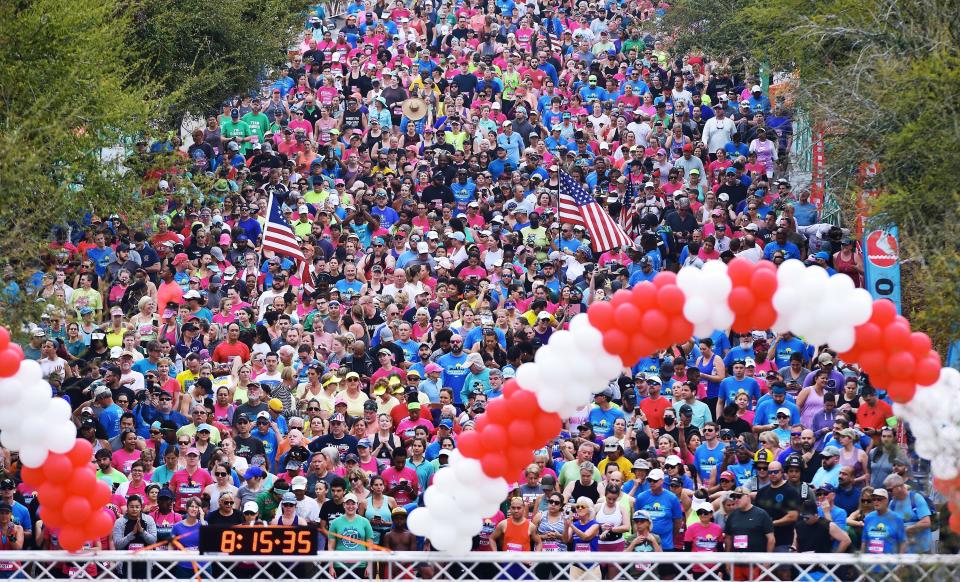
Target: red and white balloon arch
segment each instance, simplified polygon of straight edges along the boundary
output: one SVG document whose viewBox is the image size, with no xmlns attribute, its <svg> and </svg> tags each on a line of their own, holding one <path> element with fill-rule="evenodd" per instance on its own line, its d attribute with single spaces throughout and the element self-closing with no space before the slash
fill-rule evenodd
<svg viewBox="0 0 960 582">
<path fill-rule="evenodd" d="M 112 530 L 113 520 L 103 511 L 110 498 L 110 487 L 96 479 L 96 471 L 92 463 L 92 444 L 77 437 L 76 427 L 72 421 L 70 404 L 64 399 L 53 396 L 50 384 L 43 380 L 40 365 L 35 361 L 25 359 L 21 347 L 11 342 L 8 331 L 0 326 L 0 439 L 5 448 L 18 451 L 22 465 L 21 476 L 27 487 L 37 493 L 40 504 L 39 515 L 46 527 L 57 529 L 61 548 L 72 551 L 80 551 L 86 542 L 103 537 Z"/>
<path fill-rule="evenodd" d="M 622 371 L 641 358 L 696 336 L 709 336 L 715 329 L 789 331 L 815 345 L 829 344 L 847 363 L 857 363 L 875 386 L 885 389 L 895 403 L 897 414 L 909 422 L 916 436 L 918 453 L 931 460 L 938 487 L 951 497 L 952 525 L 960 531 L 960 373 L 942 365 L 926 334 L 914 331 L 889 301 L 873 301 L 867 291 L 856 288 L 850 278 L 841 274 L 829 276 L 824 269 L 791 259 L 778 268 L 772 263 L 736 259 L 727 264 L 713 260 L 700 269 L 688 267 L 675 274 L 663 271 L 654 280 L 614 294 L 610 302 L 597 303 L 571 321 L 569 329 L 554 333 L 547 344 L 505 384 L 502 397 L 489 402 L 474 431 L 462 432 L 447 468 L 438 472 L 424 496 L 424 507 L 411 512 L 408 525 L 414 533 L 429 538 L 436 549 L 452 552 L 467 552 L 484 519 L 495 513 L 508 491 L 508 485 L 533 460 L 532 452 L 559 434 L 563 419 L 573 414 Z"/>
</svg>

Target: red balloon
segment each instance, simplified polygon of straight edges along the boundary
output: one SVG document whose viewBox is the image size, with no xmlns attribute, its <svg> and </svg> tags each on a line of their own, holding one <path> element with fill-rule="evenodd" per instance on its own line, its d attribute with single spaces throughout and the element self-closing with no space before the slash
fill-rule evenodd
<svg viewBox="0 0 960 582">
<path fill-rule="evenodd" d="M 620 289 L 614 293 L 611 299 L 611 303 L 615 311 L 620 305 L 622 305 L 633 302 L 632 301 L 633 296 L 632 292 L 625 289 Z"/>
<path fill-rule="evenodd" d="M 522 389 L 515 379 L 511 379 L 502 385 L 502 393 L 504 397 L 509 398 L 515 392 Z"/>
<path fill-rule="evenodd" d="M 553 438 L 562 430 L 562 419 L 555 413 L 544 413 L 535 417 L 533 423 L 539 441 L 544 441 Z"/>
<path fill-rule="evenodd" d="M 676 274 L 670 271 L 660 271 L 655 277 L 653 281 L 654 286 L 658 289 L 664 288 L 670 286 L 675 286 L 676 280 Z"/>
<path fill-rule="evenodd" d="M 508 400 L 510 409 L 514 414 L 514 418 L 532 418 L 539 414 L 543 413 L 535 394 L 528 390 L 519 390 L 512 395 Z"/>
<path fill-rule="evenodd" d="M 112 493 L 109 487 L 105 484 L 99 481 L 94 490 L 88 498 L 90 504 L 93 509 L 98 510 L 103 509 L 110 501 Z M 468 431 L 462 434 L 477 434 L 476 431 Z M 459 439 L 463 437 L 462 436 L 457 438 Z"/>
<path fill-rule="evenodd" d="M 881 347 L 883 330 L 880 326 L 872 322 L 868 322 L 855 328 L 856 340 L 856 345 L 861 349 L 875 349 Z"/>
<path fill-rule="evenodd" d="M 507 461 L 503 454 L 499 453 L 486 453 L 481 460 L 481 466 L 485 474 L 492 478 L 507 476 Z"/>
<path fill-rule="evenodd" d="M 860 365 L 863 370 L 872 375 L 885 369 L 886 363 L 886 353 L 880 350 L 873 349 L 862 353 L 861 354 L 859 360 Z"/>
<path fill-rule="evenodd" d="M 50 482 L 45 482 L 37 489 L 37 493 L 41 505 L 55 507 L 61 507 L 68 497 L 68 490 L 59 484 L 55 484 Z"/>
<path fill-rule="evenodd" d="M 897 380 L 907 380 L 913 378 L 915 373 L 916 361 L 913 355 L 909 352 L 894 352 L 887 360 L 887 369 L 891 377 Z"/>
<path fill-rule="evenodd" d="M 90 517 L 92 510 L 90 503 L 86 497 L 76 495 L 67 498 L 63 505 L 63 513 L 67 523 L 75 525 L 81 525 Z"/>
<path fill-rule="evenodd" d="M 692 337 L 693 333 L 693 325 L 682 316 L 675 316 L 670 323 L 670 329 L 668 337 L 670 338 L 672 343 L 684 341 Z"/>
<path fill-rule="evenodd" d="M 21 470 L 21 476 L 23 481 L 29 485 L 36 488 L 43 484 L 46 480 L 43 470 L 43 467 L 27 467 L 23 466 Z M 72 466 L 69 473 L 68 474 L 72 473 Z"/>
<path fill-rule="evenodd" d="M 657 288 L 649 282 L 643 282 L 633 287 L 632 292 L 631 303 L 637 307 L 641 311 L 648 309 L 654 305 L 657 299 Z"/>
<path fill-rule="evenodd" d="M 509 424 L 507 430 L 510 440 L 518 446 L 529 448 L 536 444 L 537 438 L 536 432 L 532 422 L 525 419 L 516 419 Z"/>
<path fill-rule="evenodd" d="M 630 352 L 633 357 L 631 359 L 635 362 L 639 359 L 648 355 L 655 351 L 657 346 L 648 339 L 645 335 L 637 334 L 631 339 Z"/>
<path fill-rule="evenodd" d="M 72 474 L 70 485 L 72 493 L 83 497 L 88 497 L 96 486 L 97 482 L 95 472 L 91 467 L 75 468 Z"/>
<path fill-rule="evenodd" d="M 932 348 L 932 342 L 927 334 L 920 332 L 913 332 L 910 336 L 910 351 L 919 359 L 925 356 Z"/>
<path fill-rule="evenodd" d="M 883 333 L 883 345 L 889 352 L 904 350 L 909 350 L 911 338 L 910 340 L 911 333 L 909 325 L 901 322 L 895 322 L 886 326 Z"/>
<path fill-rule="evenodd" d="M 496 424 L 490 424 L 484 428 L 481 434 L 483 445 L 486 452 L 499 452 L 506 448 L 508 436 L 504 426 Z"/>
<path fill-rule="evenodd" d="M 776 320 L 778 315 L 776 311 L 772 305 L 768 303 L 758 303 L 754 308 L 750 316 L 750 329 L 766 329 L 772 326 Z"/>
<path fill-rule="evenodd" d="M 624 359 L 625 353 L 629 350 L 630 340 L 626 334 L 618 329 L 610 329 L 603 334 L 603 345 L 605 350 L 609 353 L 617 355 Z"/>
<path fill-rule="evenodd" d="M 955 533 L 960 532 L 960 513 L 953 513 L 949 519 L 949 525 L 951 530 Z"/>
<path fill-rule="evenodd" d="M 47 481 L 54 483 L 62 483 L 68 481 L 73 472 L 73 465 L 68 457 L 64 454 L 50 454 L 42 467 L 44 475 Z"/>
<path fill-rule="evenodd" d="M 727 266 L 727 273 L 735 287 L 748 285 L 754 270 L 753 263 L 743 258 L 734 258 Z"/>
<path fill-rule="evenodd" d="M 616 307 L 615 311 L 617 328 L 629 333 L 635 330 L 639 327 L 642 317 L 642 311 L 635 304 L 627 303 Z"/>
<path fill-rule="evenodd" d="M 513 417 L 513 412 L 510 408 L 509 404 L 505 398 L 497 398 L 488 402 L 485 410 L 485 414 L 493 425 L 506 425 Z"/>
<path fill-rule="evenodd" d="M 76 526 L 65 526 L 59 531 L 58 536 L 59 543 L 62 548 L 67 551 L 76 552 L 81 550 L 88 538 L 83 528 Z"/>
<path fill-rule="evenodd" d="M 67 454 L 72 463 L 75 468 L 90 466 L 92 461 L 93 451 L 91 443 L 87 440 L 78 438 L 75 442 L 74 446 Z"/>
<path fill-rule="evenodd" d="M 485 451 L 482 443 L 480 434 L 476 431 L 465 431 L 460 434 L 457 439 L 457 447 L 464 456 L 470 458 L 480 458 Z"/>
<path fill-rule="evenodd" d="M 941 370 L 941 363 L 938 357 L 928 356 L 917 361 L 914 381 L 921 386 L 930 386 L 938 381 Z"/>
<path fill-rule="evenodd" d="M 680 288 L 675 285 L 665 286 L 658 290 L 657 297 L 657 304 L 662 312 L 668 315 L 678 315 L 682 313 L 685 301 L 685 296 Z"/>
<path fill-rule="evenodd" d="M 18 355 L 16 351 L 12 349 L 12 343 L 11 346 L 0 352 L 0 377 L 12 377 L 18 372 L 20 364 L 23 358 Z"/>
<path fill-rule="evenodd" d="M 650 310 L 643 315 L 641 325 L 642 330 L 648 337 L 660 339 L 669 331 L 669 320 L 660 310 Z"/>
<path fill-rule="evenodd" d="M 754 294 L 758 298 L 769 299 L 773 297 L 778 287 L 778 280 L 775 272 L 768 269 L 758 269 L 751 278 L 750 287 Z"/>
<path fill-rule="evenodd" d="M 728 304 L 731 310 L 738 316 L 746 316 L 752 310 L 756 303 L 754 296 L 750 289 L 743 287 L 734 287 L 731 291 L 728 300 Z"/>
<path fill-rule="evenodd" d="M 913 399 L 916 391 L 916 387 L 914 383 L 910 381 L 895 381 L 888 384 L 886 388 L 888 394 L 893 401 L 899 403 L 906 403 Z"/>
<path fill-rule="evenodd" d="M 613 307 L 610 303 L 602 301 L 593 303 L 587 311 L 588 319 L 592 325 L 601 331 L 605 331 L 613 327 L 615 316 L 614 317 Z"/>
<path fill-rule="evenodd" d="M 479 415 L 481 416 L 475 418 L 474 432 L 481 433 L 485 427 L 490 425 L 489 419 L 483 414 Z"/>
<path fill-rule="evenodd" d="M 897 315 L 896 308 L 892 302 L 888 300 L 875 300 L 873 303 L 872 312 L 870 320 L 882 327 L 887 325 L 893 321 Z"/>
<path fill-rule="evenodd" d="M 4 327 L 0 327 L 0 350 L 5 350 L 8 346 L 10 342 L 10 335 L 8 330 Z"/>
<path fill-rule="evenodd" d="M 60 527 L 66 523 L 62 514 L 59 510 L 59 506 L 48 506 L 40 504 L 39 513 L 40 518 L 44 521 L 44 525 L 50 527 Z"/>
<path fill-rule="evenodd" d="M 85 529 L 88 539 L 94 539 L 102 537 L 108 534 L 112 529 L 115 521 L 111 515 L 106 512 L 101 510 L 94 513 L 89 520 Z"/>
<path fill-rule="evenodd" d="M 520 472 L 533 462 L 533 453 L 531 448 L 517 445 L 509 449 L 506 454 L 506 458 L 509 475 L 515 475 Z M 508 477 L 508 481 L 513 479 Z"/>
</svg>

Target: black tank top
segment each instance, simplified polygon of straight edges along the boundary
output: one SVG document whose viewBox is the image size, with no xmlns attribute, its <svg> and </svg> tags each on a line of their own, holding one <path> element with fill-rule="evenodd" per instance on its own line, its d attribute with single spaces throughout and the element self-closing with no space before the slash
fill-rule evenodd
<svg viewBox="0 0 960 582">
<path fill-rule="evenodd" d="M 359 109 L 354 111 L 347 109 L 344 113 L 344 119 L 343 126 L 347 129 L 359 129 L 361 126 L 362 113 Z"/>
<path fill-rule="evenodd" d="M 596 483 L 592 483 L 591 485 L 583 485 L 581 481 L 577 480 L 573 488 L 572 494 L 571 498 L 575 500 L 581 497 L 586 497 L 590 499 L 595 503 L 598 501 L 600 495 Z"/>
</svg>

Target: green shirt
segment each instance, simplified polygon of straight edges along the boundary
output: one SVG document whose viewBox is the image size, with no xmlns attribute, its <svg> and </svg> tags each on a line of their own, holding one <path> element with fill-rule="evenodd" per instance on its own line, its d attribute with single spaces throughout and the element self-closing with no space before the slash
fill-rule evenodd
<svg viewBox="0 0 960 582">
<path fill-rule="evenodd" d="M 260 510 L 260 518 L 268 522 L 273 519 L 279 506 L 279 502 L 269 489 L 258 494 L 255 500 Z"/>
<path fill-rule="evenodd" d="M 227 121 L 221 125 L 221 136 L 228 138 L 237 138 L 241 140 L 252 135 L 250 127 L 245 121 L 239 121 L 235 123 L 231 121 Z M 239 141 L 240 151 L 245 154 L 248 150 L 249 142 Z"/>
<path fill-rule="evenodd" d="M 365 517 L 356 514 L 353 519 L 348 519 L 346 515 L 341 515 L 333 520 L 329 526 L 329 531 L 333 534 L 367 542 L 373 541 L 373 530 L 369 520 Z M 335 551 L 367 551 L 367 547 L 348 539 L 344 539 L 336 536 Z M 359 563 L 358 567 L 365 567 L 366 563 Z"/>
<path fill-rule="evenodd" d="M 264 113 L 255 114 L 251 111 L 242 117 L 243 122 L 247 123 L 251 135 L 256 135 L 259 141 L 263 142 L 265 133 L 270 126 L 269 120 Z"/>
</svg>

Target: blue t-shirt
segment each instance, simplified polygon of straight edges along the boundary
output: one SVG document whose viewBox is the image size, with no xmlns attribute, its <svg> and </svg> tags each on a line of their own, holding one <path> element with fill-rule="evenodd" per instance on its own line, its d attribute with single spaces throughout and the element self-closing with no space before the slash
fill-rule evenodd
<svg viewBox="0 0 960 582">
<path fill-rule="evenodd" d="M 790 424 L 794 425 L 799 423 L 800 415 L 799 411 L 796 405 L 788 399 L 778 405 L 772 398 L 765 398 L 757 405 L 754 418 L 754 426 L 772 424 L 776 423 L 776 413 L 778 409 L 782 407 L 790 410 L 791 416 Z"/>
<path fill-rule="evenodd" d="M 398 340 L 394 339 L 394 344 L 401 348 L 404 354 L 405 361 L 413 363 L 417 363 L 420 362 L 419 351 L 419 343 L 411 339 L 406 341 Z"/>
<path fill-rule="evenodd" d="M 464 382 L 469 370 L 466 364 L 467 357 L 466 353 L 461 352 L 460 356 L 455 356 L 451 353 L 445 354 L 436 361 L 443 369 L 441 377 L 442 387 L 446 387 L 453 390 L 454 397 L 456 405 L 462 403 L 460 395 Z"/>
<path fill-rule="evenodd" d="M 615 421 L 619 418 L 626 419 L 623 411 L 617 407 L 613 406 L 609 409 L 605 411 L 595 406 L 589 411 L 588 420 L 592 425 L 597 436 L 603 439 L 613 434 L 613 426 Z"/>
<path fill-rule="evenodd" d="M 103 410 L 98 417 L 99 422 L 103 427 L 108 438 L 113 438 L 120 434 L 119 422 L 124 410 L 114 403 Z"/>
<path fill-rule="evenodd" d="M 925 499 L 916 492 L 911 491 L 905 500 L 890 499 L 889 511 L 897 514 L 903 519 L 905 527 L 911 525 L 931 515 L 931 511 Z M 906 553 L 930 553 L 932 546 L 932 531 L 928 528 L 908 539 Z"/>
<path fill-rule="evenodd" d="M 677 496 L 670 491 L 664 490 L 658 496 L 649 491 L 638 496 L 635 508 L 648 511 L 651 519 L 652 531 L 660 537 L 662 546 L 666 550 L 672 550 L 674 546 L 673 536 L 675 519 L 682 519 L 684 514 Z"/>
<path fill-rule="evenodd" d="M 905 525 L 902 517 L 892 511 L 888 511 L 883 517 L 874 510 L 864 518 L 863 541 L 866 554 L 895 554 L 899 552 L 899 545 L 906 540 Z"/>
<path fill-rule="evenodd" d="M 268 429 L 266 434 L 261 433 L 258 427 L 258 429 L 252 431 L 251 436 L 261 441 L 265 452 L 265 456 L 269 463 L 271 472 L 276 472 L 275 461 L 277 446 L 277 442 L 276 435 L 272 429 Z"/>
<path fill-rule="evenodd" d="M 792 336 L 790 339 L 779 339 L 776 344 L 774 358 L 775 366 L 777 369 L 789 366 L 790 357 L 794 353 L 800 353 L 807 357 L 808 346 L 801 339 Z"/>
<path fill-rule="evenodd" d="M 753 377 L 745 377 L 738 381 L 734 376 L 730 376 L 721 381 L 718 396 L 719 400 L 724 404 L 729 404 L 733 402 L 739 392 L 745 392 L 750 397 L 751 407 L 753 402 L 758 401 L 761 395 L 759 384 Z"/>
<path fill-rule="evenodd" d="M 723 458 L 724 451 L 727 445 L 722 442 L 718 442 L 716 448 L 710 449 L 707 443 L 701 444 L 697 449 L 694 455 L 694 459 L 701 479 L 701 481 L 709 481 L 711 474 L 715 468 L 719 468 Z"/>
<path fill-rule="evenodd" d="M 724 364 L 729 369 L 735 360 L 744 360 L 747 358 L 756 359 L 755 351 L 752 346 L 748 348 L 743 348 L 739 345 L 736 345 L 728 352 L 724 358 Z"/>
<path fill-rule="evenodd" d="M 350 282 L 345 279 L 342 279 L 335 284 L 336 289 L 340 292 L 341 298 L 346 301 L 351 299 L 351 298 L 359 296 L 363 286 L 363 283 L 356 279 Z"/>
</svg>

